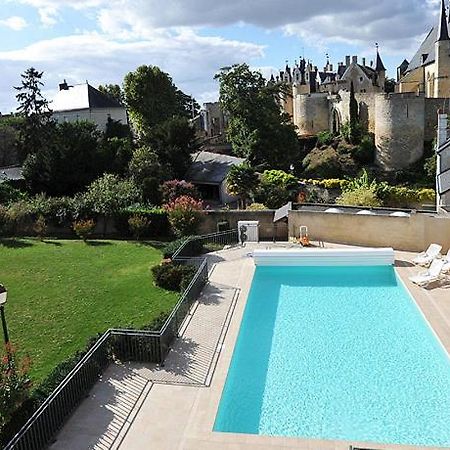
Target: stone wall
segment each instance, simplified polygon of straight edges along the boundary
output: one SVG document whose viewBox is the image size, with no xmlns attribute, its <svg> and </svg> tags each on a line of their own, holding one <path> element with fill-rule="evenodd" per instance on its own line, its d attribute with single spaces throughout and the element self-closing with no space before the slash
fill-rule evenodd
<svg viewBox="0 0 450 450">
<path fill-rule="evenodd" d="M 261 240 L 271 240 L 275 237 L 276 240 L 288 241 L 288 225 L 284 222 L 273 223 L 275 210 L 255 211 L 239 210 L 219 211 L 208 211 L 206 215 L 203 219 L 199 230 L 199 234 L 209 234 L 217 231 L 217 225 L 219 222 L 228 221 L 232 229 L 237 228 L 238 221 L 260 221 L 259 234 Z"/>
<path fill-rule="evenodd" d="M 373 216 L 350 214 L 333 214 L 322 212 L 298 211 L 290 211 L 289 216 L 289 236 L 298 237 L 300 225 L 307 225 L 310 239 L 334 243 L 375 247 L 392 247 L 398 250 L 413 251 L 417 252 L 425 250 L 432 243 L 438 243 L 443 246 L 445 254 L 450 247 L 450 216 L 440 216 L 429 214 L 413 214 L 409 217 Z"/>
<path fill-rule="evenodd" d="M 376 96 L 375 103 L 376 118 L 375 129 L 376 159 L 377 164 L 385 170 L 405 169 L 421 158 L 423 154 L 425 111 L 425 100 L 423 96 L 417 96 L 413 94 L 380 94 Z"/>
</svg>

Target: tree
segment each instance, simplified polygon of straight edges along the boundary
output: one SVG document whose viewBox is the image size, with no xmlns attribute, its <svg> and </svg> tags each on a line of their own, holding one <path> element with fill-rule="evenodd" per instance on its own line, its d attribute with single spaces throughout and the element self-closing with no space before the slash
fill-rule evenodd
<svg viewBox="0 0 450 450">
<path fill-rule="evenodd" d="M 264 168 L 275 168 L 288 170 L 291 164 L 297 160 L 299 155 L 299 143 L 295 128 L 288 114 L 281 111 L 280 104 L 281 97 L 289 94 L 285 85 L 268 83 L 259 72 L 250 70 L 249 65 L 243 64 L 224 70 L 216 77 L 220 83 L 220 100 L 222 107 L 230 116 L 227 137 L 233 148 L 234 153 L 247 159 L 252 166 L 260 166 Z"/>
<path fill-rule="evenodd" d="M 258 184 L 258 176 L 253 168 L 246 163 L 233 166 L 228 173 L 226 180 L 228 192 L 232 195 L 239 197 L 243 209 L 245 209 L 247 200 Z"/>
<path fill-rule="evenodd" d="M 195 199 L 199 200 L 200 196 L 198 191 L 196 187 L 191 183 L 184 181 L 175 180 L 171 180 L 163 183 L 162 188 L 162 197 L 163 203 L 169 203 L 173 201 L 177 198 L 181 196 L 188 196 Z"/>
<path fill-rule="evenodd" d="M 125 77 L 124 82 L 124 89 L 125 99 L 133 127 L 140 137 L 147 135 L 152 127 L 176 116 L 192 117 L 191 106 L 192 99 L 186 95 L 175 86 L 171 77 L 156 66 L 146 66 L 144 65 L 139 67 L 133 72 L 128 73 Z"/>
<path fill-rule="evenodd" d="M 176 235 L 179 237 L 187 236 L 195 234 L 200 223 L 203 213 L 203 207 L 202 202 L 194 199 L 188 196 L 182 196 L 167 204 L 164 207 L 168 215 L 169 221 Z"/>
<path fill-rule="evenodd" d="M 160 186 L 163 179 L 163 171 L 158 156 L 150 146 L 144 146 L 135 150 L 129 165 L 129 173 L 131 178 L 140 189 L 142 193 L 143 200 L 151 204 L 156 205 L 160 204 L 161 200 L 161 195 Z"/>
<path fill-rule="evenodd" d="M 122 89 L 119 85 L 115 84 L 107 84 L 105 85 L 100 85 L 98 86 L 98 90 L 104 94 L 117 101 L 117 102 L 122 105 L 126 105 L 125 104 L 124 94 Z"/>
<path fill-rule="evenodd" d="M 256 201 L 263 203 L 269 208 L 273 209 L 277 209 L 284 205 L 289 201 L 291 201 L 298 192 L 299 187 L 297 178 L 293 175 L 280 170 L 267 170 L 269 171 L 264 171 L 261 177 L 261 182 L 255 197 Z"/>
<path fill-rule="evenodd" d="M 198 148 L 198 144 L 194 127 L 189 122 L 186 118 L 180 117 L 176 117 L 167 120 L 162 123 L 157 125 L 152 128 L 146 140 L 158 156 L 160 162 L 168 179 L 183 178 L 191 163 L 191 156 Z"/>
<path fill-rule="evenodd" d="M 41 81 L 44 74 L 31 67 L 21 75 L 22 81 L 20 86 L 13 88 L 18 91 L 16 98 L 19 103 L 18 111 L 25 119 L 20 128 L 21 156 L 23 160 L 29 153 L 36 152 L 44 146 L 48 140 L 48 137 L 52 130 L 54 123 L 52 120 L 52 112 L 47 101 L 41 93 L 41 89 L 45 84 Z"/>
<path fill-rule="evenodd" d="M 90 184 L 84 196 L 86 201 L 91 207 L 94 212 L 107 218 L 113 216 L 121 210 L 130 206 L 136 203 L 141 199 L 141 195 L 135 183 L 131 180 L 124 180 L 115 175 L 110 174 L 106 174 Z"/>
<path fill-rule="evenodd" d="M 359 110 L 358 103 L 355 97 L 355 93 L 354 84 L 352 80 L 350 91 L 350 103 L 349 107 L 350 119 L 349 123 L 350 127 L 350 140 L 352 144 L 356 144 L 359 142 L 360 136 L 359 114 L 358 111 Z"/>
<path fill-rule="evenodd" d="M 31 192 L 45 192 L 51 195 L 71 195 L 83 189 L 96 178 L 102 174 L 109 163 L 103 155 L 100 146 L 101 133 L 93 123 L 84 121 L 70 123 L 66 122 L 55 126 L 52 133 L 48 136 L 48 140 L 41 148 L 27 156 L 23 166 L 23 174 Z"/>
</svg>

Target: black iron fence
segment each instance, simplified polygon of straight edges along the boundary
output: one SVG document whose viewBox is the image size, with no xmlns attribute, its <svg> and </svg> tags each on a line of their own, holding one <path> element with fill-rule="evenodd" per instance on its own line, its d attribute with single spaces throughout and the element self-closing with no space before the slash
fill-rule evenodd
<svg viewBox="0 0 450 450">
<path fill-rule="evenodd" d="M 197 270 L 190 283 L 181 296 L 178 302 L 159 331 L 109 329 L 86 354 L 47 399 L 39 407 L 21 429 L 6 446 L 4 450 L 38 450 L 46 447 L 50 442 L 76 407 L 90 391 L 113 358 L 126 361 L 144 362 L 162 364 L 192 305 L 198 297 L 208 280 L 208 268 L 206 258 L 194 258 L 194 245 L 202 244 L 203 251 L 209 245 L 218 245 L 223 246 L 237 243 L 237 230 L 197 237 L 186 240 L 174 255 L 174 260 L 181 264 L 187 264 L 195 266 Z"/>
</svg>

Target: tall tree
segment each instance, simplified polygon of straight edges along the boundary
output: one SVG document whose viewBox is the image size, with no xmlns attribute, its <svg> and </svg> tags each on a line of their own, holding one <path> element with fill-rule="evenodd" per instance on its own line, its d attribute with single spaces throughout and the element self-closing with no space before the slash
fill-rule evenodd
<svg viewBox="0 0 450 450">
<path fill-rule="evenodd" d="M 349 106 L 350 122 L 350 138 L 352 143 L 355 144 L 357 143 L 360 137 L 359 134 L 359 114 L 358 109 L 359 111 L 358 103 L 355 96 L 355 92 L 354 85 L 353 81 L 351 81 L 350 92 L 350 102 Z"/>
<path fill-rule="evenodd" d="M 104 94 L 117 101 L 119 104 L 124 105 L 125 103 L 123 90 L 122 89 L 119 85 L 115 84 L 108 84 L 104 85 L 99 85 L 98 90 Z"/>
<path fill-rule="evenodd" d="M 160 162 L 168 179 L 183 178 L 191 162 L 191 154 L 198 149 L 198 143 L 196 139 L 195 130 L 186 118 L 180 117 L 175 117 L 153 127 L 150 131 L 146 140 L 158 156 Z"/>
<path fill-rule="evenodd" d="M 133 72 L 128 73 L 125 77 L 124 82 L 124 88 L 125 100 L 128 107 L 131 122 L 134 128 L 140 137 L 146 136 L 152 127 L 176 116 L 191 117 L 191 98 L 187 96 L 175 86 L 171 77 L 156 66 L 146 66 L 144 65 L 139 67 Z"/>
<path fill-rule="evenodd" d="M 247 200 L 258 184 L 258 176 L 253 168 L 246 163 L 245 163 L 231 167 L 226 179 L 227 189 L 230 194 L 238 197 L 244 210 L 246 207 Z"/>
<path fill-rule="evenodd" d="M 220 100 L 222 107 L 230 116 L 227 136 L 233 148 L 234 153 L 247 159 L 251 165 L 268 169 L 272 168 L 277 169 L 289 170 L 290 166 L 300 160 L 298 138 L 289 115 L 281 111 L 280 104 L 281 95 L 289 95 L 284 84 L 268 83 L 258 71 L 252 71 L 246 63 L 225 69 L 216 77 L 220 83 Z"/>
<path fill-rule="evenodd" d="M 23 169 L 24 176 L 29 187 L 34 192 L 45 192 L 51 195 L 71 195 L 83 189 L 91 182 L 103 173 L 106 167 L 111 163 L 105 157 L 100 145 L 101 134 L 94 123 L 80 121 L 72 123 L 68 122 L 56 125 L 50 140 L 37 151 L 29 154 L 24 162 Z"/>
<path fill-rule="evenodd" d="M 45 85 L 42 81 L 43 73 L 36 70 L 35 68 L 31 67 L 24 72 L 21 76 L 22 80 L 20 86 L 14 87 L 18 92 L 16 98 L 19 104 L 17 110 L 25 119 L 20 129 L 21 156 L 24 160 L 27 154 L 35 152 L 45 145 L 53 128 L 52 113 L 48 102 L 42 94 L 40 89 Z"/>
<path fill-rule="evenodd" d="M 129 173 L 133 182 L 141 189 L 143 200 L 151 204 L 156 205 L 160 204 L 161 200 L 161 192 L 160 188 L 164 177 L 162 168 L 157 155 L 149 146 L 144 146 L 135 150 L 129 165 Z"/>
</svg>

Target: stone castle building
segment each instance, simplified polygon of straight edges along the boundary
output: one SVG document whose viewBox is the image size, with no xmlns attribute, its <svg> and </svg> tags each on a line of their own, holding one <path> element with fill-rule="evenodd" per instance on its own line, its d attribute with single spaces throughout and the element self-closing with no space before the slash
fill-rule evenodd
<svg viewBox="0 0 450 450">
<path fill-rule="evenodd" d="M 277 77 L 272 76 L 271 82 L 284 82 L 292 88 L 292 94 L 283 99 L 282 106 L 285 111 L 290 114 L 300 136 L 311 136 L 323 131 L 338 132 L 342 124 L 349 120 L 350 86 L 353 81 L 359 108 L 360 121 L 367 131 L 375 136 L 377 165 L 386 170 L 405 169 L 420 159 L 423 155 L 425 142 L 435 139 L 438 109 L 448 110 L 450 99 L 450 50 L 449 19 L 447 15 L 444 0 L 441 0 L 441 10 L 438 24 L 432 29 L 411 61 L 404 60 L 397 71 L 397 82 L 394 92 L 386 93 L 386 70 L 377 45 L 375 62 L 359 61 L 357 56 L 347 56 L 345 62 L 340 62 L 335 69 L 328 59 L 322 71 L 303 58 L 292 68 L 287 64 Z"/>
</svg>

